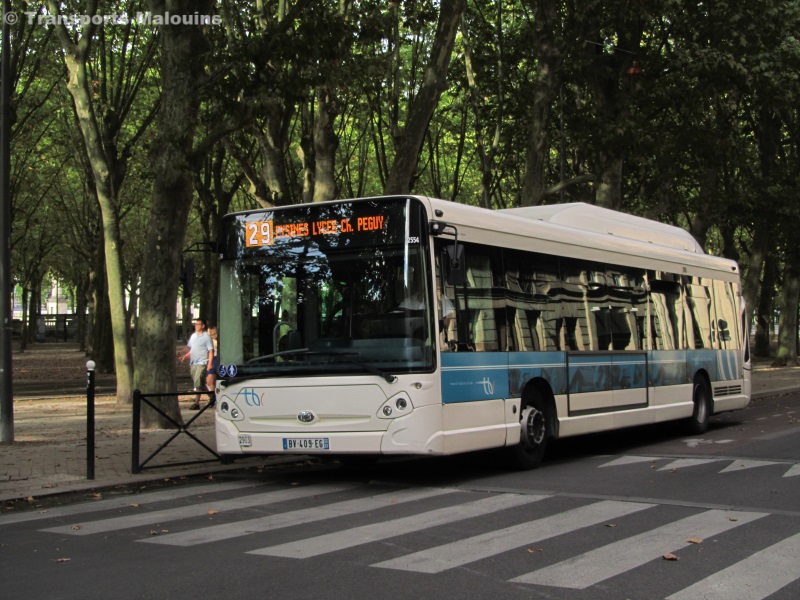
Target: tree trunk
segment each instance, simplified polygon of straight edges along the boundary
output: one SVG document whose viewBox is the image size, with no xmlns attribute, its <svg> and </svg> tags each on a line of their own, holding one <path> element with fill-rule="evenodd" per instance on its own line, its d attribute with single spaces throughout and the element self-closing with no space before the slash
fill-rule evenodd
<svg viewBox="0 0 800 600">
<path fill-rule="evenodd" d="M 481 108 L 481 99 L 482 95 L 476 79 L 472 61 L 472 50 L 466 25 L 466 19 L 462 17 L 461 25 L 463 42 L 465 72 L 470 93 L 470 98 L 474 122 L 474 132 L 476 148 L 479 158 L 479 166 L 481 174 L 481 205 L 489 210 L 492 206 L 493 163 L 501 138 L 504 109 L 504 74 L 502 24 L 502 3 L 498 3 L 497 26 L 497 71 L 496 75 L 497 89 L 497 116 L 494 123 L 494 131 L 491 142 L 487 143 L 484 131 L 484 117 Z"/>
<path fill-rule="evenodd" d="M 749 266 L 743 282 L 743 293 L 745 297 L 747 322 L 751 324 L 757 300 L 764 298 L 764 292 L 760 292 L 760 287 L 768 284 L 767 280 L 771 278 L 769 293 L 770 312 L 771 306 L 772 285 L 777 277 L 777 265 L 767 265 L 771 260 L 768 255 L 773 243 L 773 227 L 771 210 L 760 210 L 756 206 L 755 227 L 750 252 Z M 759 110 L 758 142 L 760 174 L 763 181 L 763 188 L 768 191 L 771 186 L 772 176 L 775 170 L 780 144 L 780 124 L 775 114 L 762 100 Z M 764 203 L 764 206 L 770 206 L 777 200 L 772 194 L 767 193 L 758 197 L 757 202 Z M 758 319 L 767 318 L 767 345 L 769 342 L 769 325 L 772 319 L 772 314 L 766 315 L 759 311 Z M 759 301 L 759 309 L 764 304 Z M 762 271 L 764 280 L 762 284 Z"/>
<path fill-rule="evenodd" d="M 526 165 L 520 202 L 522 206 L 542 205 L 546 186 L 546 169 L 550 153 L 548 134 L 552 106 L 558 86 L 557 72 L 560 64 L 560 52 L 556 44 L 556 36 L 559 32 L 554 29 L 554 24 L 558 22 L 557 16 L 559 3 L 552 0 L 543 0 L 535 3 L 535 52 L 537 59 L 537 81 L 529 114 L 530 129 L 526 154 Z"/>
<path fill-rule="evenodd" d="M 129 297 L 129 302 L 127 310 L 127 326 L 131 336 L 131 343 L 134 348 L 135 346 L 135 320 L 138 313 L 138 303 L 139 299 L 138 294 L 138 284 L 136 283 L 131 285 L 131 289 Z M 135 274 L 137 281 L 138 279 L 138 274 Z"/>
<path fill-rule="evenodd" d="M 620 210 L 622 202 L 622 184 L 623 158 L 621 155 L 614 153 L 608 153 L 596 192 L 596 205 L 615 210 Z"/>
<path fill-rule="evenodd" d="M 91 358 L 95 361 L 97 373 L 114 373 L 113 347 L 113 332 L 111 324 L 111 316 L 109 308 L 108 296 L 106 291 L 104 278 L 98 278 L 93 295 L 94 315 L 94 324 L 92 331 Z"/>
<path fill-rule="evenodd" d="M 176 390 L 176 341 L 175 337 L 176 305 L 184 244 L 193 195 L 191 155 L 200 101 L 197 87 L 204 75 L 204 59 L 207 49 L 201 28 L 193 26 L 165 26 L 160 29 L 162 95 L 157 121 L 157 134 L 151 154 L 154 182 L 141 283 L 139 328 L 137 335 L 137 356 L 136 387 L 144 393 L 170 392 Z M 161 14 L 168 10 L 172 14 L 209 14 L 210 1 L 190 2 L 186 0 L 152 0 L 151 12 Z M 177 397 L 158 399 L 163 411 L 178 422 L 182 421 Z M 156 411 L 144 410 L 142 416 L 145 426 L 169 426 Z"/>
<path fill-rule="evenodd" d="M 89 89 L 90 83 L 87 73 L 87 63 L 92 33 L 91 29 L 83 35 L 77 44 L 73 44 L 65 27 L 58 30 L 65 51 L 64 60 L 69 74 L 67 88 L 73 99 L 74 108 L 92 173 L 101 214 L 110 312 L 112 325 L 118 402 L 132 403 L 133 359 L 125 312 L 123 274 L 119 220 L 111 171 L 104 148 Z M 58 4 L 50 0 L 48 4 L 51 14 L 58 14 Z M 92 2 L 86 14 L 94 14 L 97 9 L 97 2 Z"/>
<path fill-rule="evenodd" d="M 715 167 L 709 160 L 702 168 L 702 173 L 700 185 L 699 200 L 700 205 L 692 220 L 690 228 L 690 233 L 702 248 L 706 248 L 708 232 L 710 227 L 710 223 L 707 217 L 711 212 L 710 208 L 714 205 L 718 190 L 717 172 Z"/>
<path fill-rule="evenodd" d="M 87 297 L 89 282 L 89 276 L 85 274 L 79 278 L 78 285 L 76 292 L 76 315 L 77 323 L 76 334 L 80 351 L 85 353 L 87 346 L 86 342 L 87 322 L 87 316 L 88 304 Z"/>
<path fill-rule="evenodd" d="M 132 403 L 133 361 L 125 308 L 121 243 L 118 217 L 107 165 L 95 121 L 87 86 L 85 62 L 67 59 L 67 64 L 71 75 L 68 87 L 73 96 L 75 107 L 84 137 L 95 181 L 102 216 L 104 249 L 109 307 L 112 327 L 118 402 Z"/>
<path fill-rule="evenodd" d="M 39 322 L 42 315 L 42 304 L 41 300 L 42 292 L 42 277 L 37 274 L 33 281 L 31 289 L 31 299 L 29 303 L 29 341 L 33 342 L 39 340 Z"/>
<path fill-rule="evenodd" d="M 793 366 L 797 364 L 798 309 L 798 302 L 800 302 L 800 275 L 798 271 L 797 257 L 794 252 L 787 252 L 784 270 L 783 285 L 779 300 L 780 304 L 779 330 L 777 354 L 773 366 Z"/>
<path fill-rule="evenodd" d="M 292 198 L 291 187 L 287 175 L 287 169 L 284 150 L 288 145 L 288 126 L 291 120 L 292 111 L 288 109 L 284 110 L 280 105 L 269 109 L 265 130 L 257 132 L 255 136 L 263 158 L 263 178 L 269 189 L 269 200 L 272 206 L 283 206 L 292 204 Z"/>
<path fill-rule="evenodd" d="M 418 159 L 429 123 L 441 95 L 447 85 L 447 74 L 459 22 L 464 11 L 466 0 L 442 0 L 440 4 L 440 15 L 431 52 L 420 89 L 409 110 L 409 115 L 403 131 L 399 136 L 399 143 L 395 157 L 385 188 L 385 194 L 405 194 L 410 192 Z"/>
<path fill-rule="evenodd" d="M 29 319 L 28 311 L 29 307 L 29 291 L 27 287 L 23 286 L 22 289 L 22 319 L 19 351 L 22 353 L 27 349 L 28 336 L 29 326 L 28 327 Z"/>
<path fill-rule="evenodd" d="M 316 91 L 317 103 L 317 108 L 313 131 L 314 151 L 314 181 L 313 202 L 320 202 L 334 199 L 337 193 L 335 179 L 335 160 L 339 142 L 334 130 L 334 123 L 337 113 L 335 93 L 329 85 L 318 86 Z"/>
<path fill-rule="evenodd" d="M 302 200 L 303 203 L 309 203 L 313 202 L 315 183 L 315 174 L 314 131 L 314 125 L 313 110 L 311 109 L 309 100 L 305 100 L 301 102 L 300 110 L 301 118 L 301 134 L 299 143 L 298 154 L 300 158 L 303 171 Z"/>
<path fill-rule="evenodd" d="M 754 355 L 766 357 L 770 356 L 770 345 L 772 336 L 773 304 L 773 296 L 778 269 L 775 260 L 767 260 L 764 265 L 764 273 L 761 285 L 758 303 L 755 312 L 755 320 L 756 324 L 754 350 Z M 748 323 L 752 322 L 753 307 L 747 306 Z"/>
</svg>

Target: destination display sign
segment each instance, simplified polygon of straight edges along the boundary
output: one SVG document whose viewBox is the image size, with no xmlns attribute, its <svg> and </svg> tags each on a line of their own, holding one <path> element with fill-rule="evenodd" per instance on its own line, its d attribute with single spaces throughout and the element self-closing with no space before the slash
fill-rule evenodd
<svg viewBox="0 0 800 600">
<path fill-rule="evenodd" d="M 351 234 L 355 232 L 371 232 L 384 230 L 387 218 L 383 215 L 370 215 L 359 217 L 310 221 L 277 223 L 273 220 L 244 222 L 245 247 L 255 247 L 268 246 L 281 239 L 323 236 L 337 236 L 341 234 Z"/>
<path fill-rule="evenodd" d="M 223 261 L 246 256 L 255 257 L 265 253 L 269 255 L 291 252 L 300 252 L 303 247 L 315 252 L 372 247 L 382 247 L 400 244 L 419 244 L 424 230 L 425 208 L 418 199 L 401 197 L 338 201 L 251 211 L 227 215 L 223 218 L 220 248 Z"/>
</svg>

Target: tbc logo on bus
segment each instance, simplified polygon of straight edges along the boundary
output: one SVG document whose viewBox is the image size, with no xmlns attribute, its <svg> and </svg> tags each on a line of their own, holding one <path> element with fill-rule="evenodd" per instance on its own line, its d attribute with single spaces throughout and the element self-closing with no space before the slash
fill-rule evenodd
<svg viewBox="0 0 800 600">
<path fill-rule="evenodd" d="M 259 395 L 254 388 L 247 388 L 239 391 L 239 396 L 243 396 L 245 403 L 249 406 L 253 407 L 262 406 L 263 394 Z"/>
<path fill-rule="evenodd" d="M 489 396 L 494 394 L 494 382 L 490 381 L 488 377 L 484 377 L 483 380 L 479 381 L 478 383 L 482 384 L 484 393 Z"/>
</svg>

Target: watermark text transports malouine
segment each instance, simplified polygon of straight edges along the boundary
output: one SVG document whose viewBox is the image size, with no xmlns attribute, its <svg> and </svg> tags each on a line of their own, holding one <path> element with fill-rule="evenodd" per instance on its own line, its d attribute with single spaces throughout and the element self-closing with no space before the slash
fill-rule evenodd
<svg viewBox="0 0 800 600">
<path fill-rule="evenodd" d="M 4 21 L 9 24 L 14 24 L 21 18 L 25 19 L 29 25 L 51 26 L 62 25 L 70 26 L 103 25 L 119 25 L 138 24 L 147 26 L 184 25 L 205 26 L 210 25 L 217 26 L 222 24 L 222 17 L 218 15 L 205 15 L 197 13 L 187 14 L 173 14 L 167 11 L 163 13 L 139 12 L 134 14 L 120 13 L 87 15 L 83 14 L 63 14 L 53 15 L 27 11 L 22 13 L 7 12 L 3 16 Z"/>
</svg>

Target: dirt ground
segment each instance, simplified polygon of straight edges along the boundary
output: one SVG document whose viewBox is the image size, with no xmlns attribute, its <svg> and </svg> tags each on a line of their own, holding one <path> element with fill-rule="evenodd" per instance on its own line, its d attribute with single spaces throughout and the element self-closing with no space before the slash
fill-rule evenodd
<svg viewBox="0 0 800 600">
<path fill-rule="evenodd" d="M 51 343 L 29 344 L 25 352 L 20 352 L 18 342 L 12 346 L 12 379 L 15 383 L 30 380 L 66 381 L 73 380 L 84 382 L 86 377 L 86 364 L 89 359 L 84 353 L 80 351 L 77 344 L 63 343 Z"/>
<path fill-rule="evenodd" d="M 19 350 L 19 343 L 15 341 L 12 347 L 12 379 L 15 385 L 15 392 L 19 383 L 22 392 L 26 381 L 47 381 L 68 383 L 77 382 L 78 385 L 85 386 L 86 378 L 86 365 L 91 358 L 81 351 L 77 343 L 65 342 L 50 342 L 29 344 L 24 353 Z M 182 363 L 176 358 L 177 373 L 180 380 L 189 377 L 188 363 Z M 114 380 L 113 374 L 96 373 L 97 379 Z M 177 350 L 181 345 L 175 345 Z"/>
<path fill-rule="evenodd" d="M 49 343 L 31 344 L 23 353 L 15 343 L 12 353 L 12 382 L 14 393 L 14 442 L 46 445 L 69 439 L 85 439 L 87 406 L 86 395 L 87 375 L 86 364 L 89 359 L 75 343 Z M 114 395 L 115 375 L 96 373 L 97 394 L 94 400 L 97 443 L 105 439 L 130 435 L 132 424 L 131 406 L 118 404 Z M 193 400 L 193 395 L 181 395 L 179 400 L 184 418 L 188 420 L 195 414 L 187 409 Z M 179 383 L 187 383 L 189 376 L 188 365 L 176 360 Z M 205 411 L 194 427 L 206 426 L 213 424 L 213 411 Z"/>
</svg>

